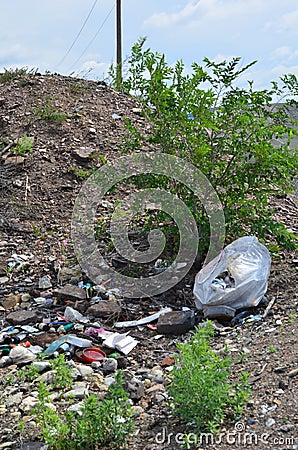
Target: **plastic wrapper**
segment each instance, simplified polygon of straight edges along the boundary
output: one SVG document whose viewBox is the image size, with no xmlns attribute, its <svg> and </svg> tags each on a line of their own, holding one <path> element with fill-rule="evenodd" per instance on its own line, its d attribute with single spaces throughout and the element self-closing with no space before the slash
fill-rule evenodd
<svg viewBox="0 0 298 450">
<path fill-rule="evenodd" d="M 203 310 L 205 317 L 209 317 L 216 316 L 220 310 L 224 315 L 232 317 L 238 309 L 253 307 L 258 305 L 267 290 L 268 279 L 270 271 L 271 261 L 269 252 L 265 246 L 259 243 L 258 238 L 251 236 L 247 236 L 238 239 L 229 245 L 215 258 L 211 261 L 196 275 L 194 291 L 196 306 L 199 310 Z"/>
</svg>

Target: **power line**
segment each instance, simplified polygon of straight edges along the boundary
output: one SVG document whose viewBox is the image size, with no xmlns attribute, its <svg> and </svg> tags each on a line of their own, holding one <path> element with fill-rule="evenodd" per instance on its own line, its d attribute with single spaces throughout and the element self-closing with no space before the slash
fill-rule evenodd
<svg viewBox="0 0 298 450">
<path fill-rule="evenodd" d="M 68 70 L 69 71 L 71 71 L 73 68 L 80 60 L 92 44 L 102 29 L 108 19 L 115 8 L 115 5 L 113 5 L 113 6 L 109 11 L 99 28 L 93 37 L 85 48 L 81 54 L 72 65 Z"/>
<path fill-rule="evenodd" d="M 55 67 L 55 69 L 62 64 L 74 46 L 82 32 L 84 28 L 94 9 L 98 1 L 99 0 L 95 0 L 84 22 L 76 36 L 73 42 L 70 47 L 67 51 L 63 57 L 58 63 Z"/>
</svg>

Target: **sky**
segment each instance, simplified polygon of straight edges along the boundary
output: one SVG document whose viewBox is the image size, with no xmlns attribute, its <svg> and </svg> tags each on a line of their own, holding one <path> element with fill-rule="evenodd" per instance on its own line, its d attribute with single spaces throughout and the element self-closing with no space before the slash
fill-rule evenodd
<svg viewBox="0 0 298 450">
<path fill-rule="evenodd" d="M 193 61 L 203 65 L 203 57 L 220 62 L 235 56 L 241 57 L 243 66 L 254 60 L 259 62 L 242 76 L 244 84 L 247 80 L 253 80 L 256 88 L 269 88 L 271 80 L 277 80 L 282 74 L 291 73 L 298 75 L 298 0 L 122 0 L 123 54 L 123 60 L 128 58 L 133 44 L 142 36 L 147 36 L 146 45 L 154 51 L 164 53 L 169 64 L 173 64 L 181 58 L 189 70 Z M 1 0 L 0 29 L 0 70 L 19 67 L 37 68 L 40 73 L 47 71 L 101 80 L 107 76 L 110 64 L 115 61 L 115 0 Z"/>
</svg>

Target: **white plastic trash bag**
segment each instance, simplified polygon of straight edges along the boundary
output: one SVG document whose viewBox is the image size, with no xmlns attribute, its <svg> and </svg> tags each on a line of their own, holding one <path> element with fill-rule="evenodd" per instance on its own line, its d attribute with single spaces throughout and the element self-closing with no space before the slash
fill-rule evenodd
<svg viewBox="0 0 298 450">
<path fill-rule="evenodd" d="M 226 307 L 227 315 L 233 316 L 237 309 L 257 306 L 267 290 L 267 283 L 270 271 L 271 260 L 269 252 L 265 246 L 259 243 L 258 238 L 251 236 L 247 236 L 238 239 L 229 245 L 215 258 L 210 262 L 196 275 L 194 291 L 196 306 L 199 310 L 203 310 L 205 317 L 212 316 L 215 311 L 219 309 L 218 307 Z"/>
</svg>

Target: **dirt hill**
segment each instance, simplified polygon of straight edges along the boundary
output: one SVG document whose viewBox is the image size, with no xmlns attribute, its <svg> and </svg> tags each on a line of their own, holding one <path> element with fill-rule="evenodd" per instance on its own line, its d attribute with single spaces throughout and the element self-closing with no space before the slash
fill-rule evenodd
<svg viewBox="0 0 298 450">
<path fill-rule="evenodd" d="M 22 75 L 0 85 L 0 306 L 1 329 L 17 324 L 6 319 L 14 311 L 20 315 L 30 310 L 35 318 L 28 324 L 34 325 L 57 311 L 63 312 L 65 305 L 59 298 L 56 290 L 69 283 L 76 284 L 80 281 L 87 281 L 76 265 L 70 235 L 70 228 L 73 205 L 81 186 L 91 173 L 105 163 L 117 159 L 122 152 L 122 138 L 125 133 L 124 119 L 128 118 L 142 127 L 150 127 L 140 114 L 139 106 L 135 100 L 115 91 L 104 83 L 53 75 Z M 217 336 L 213 343 L 214 349 L 220 353 L 226 344 L 231 348 L 230 352 L 236 362 L 233 368 L 233 377 L 243 370 L 249 371 L 252 395 L 241 421 L 246 432 L 258 436 L 257 449 L 297 449 L 298 364 L 297 353 L 298 308 L 297 285 L 297 256 L 292 251 L 282 251 L 274 256 L 266 301 L 252 312 L 256 314 L 263 314 L 270 300 L 272 305 L 268 315 L 259 322 L 252 321 L 234 326 L 216 323 Z M 173 417 L 166 401 L 165 389 L 167 370 L 163 365 L 164 357 L 173 355 L 176 351 L 176 343 L 187 338 L 167 336 L 154 340 L 154 332 L 148 328 L 134 329 L 131 334 L 141 342 L 126 359 L 125 364 L 132 378 L 137 378 L 142 385 L 143 394 L 133 396 L 138 432 L 132 437 L 129 448 L 140 450 L 180 449 L 170 433 L 186 432 L 186 426 Z M 7 381 L 9 376 L 15 377 L 17 366 L 0 368 L 0 384 L 3 392 L 0 401 L 0 448 L 37 448 L 37 434 L 27 409 L 22 406 L 34 387 L 30 383 Z M 164 305 L 177 309 L 185 305 L 195 310 L 192 289 L 195 271 L 175 288 L 159 297 L 139 301 L 127 299 L 122 301 L 121 312 L 116 316 L 99 318 L 101 324 L 112 331 L 115 320 L 137 319 L 157 311 Z M 283 221 L 289 229 L 297 232 L 297 197 L 287 195 L 272 199 L 277 219 Z M 36 442 L 22 447 L 17 425 L 18 420 L 25 415 L 27 422 L 27 440 Z M 40 306 L 35 300 L 42 296 L 55 298 L 53 311 Z M 230 449 L 231 445 L 225 441 L 219 444 L 205 445 L 200 448 Z M 38 284 L 45 275 L 51 283 L 45 294 Z M 18 403 L 11 398 L 20 391 L 23 396 Z M 236 448 L 247 448 L 246 442 L 238 442 Z M 160 433 L 166 429 L 166 437 L 162 443 Z M 81 305 L 81 312 L 86 313 L 86 305 Z M 233 424 L 229 424 L 227 430 L 234 431 Z M 265 441 L 259 437 L 265 434 L 269 436 Z"/>
</svg>

